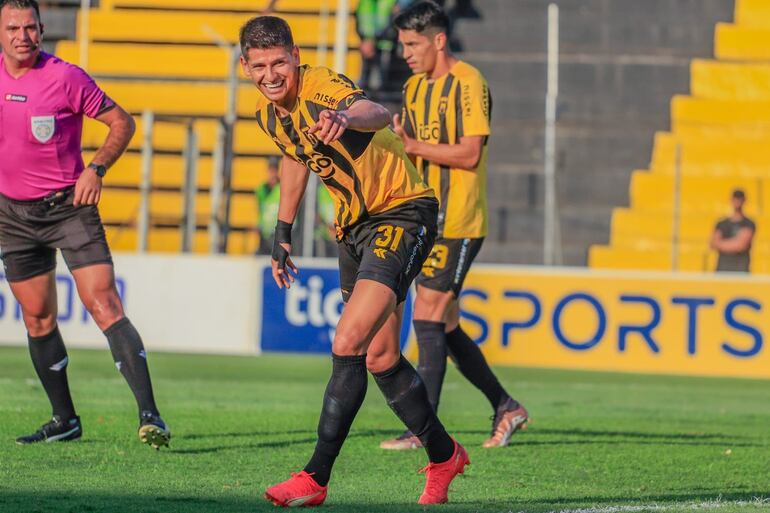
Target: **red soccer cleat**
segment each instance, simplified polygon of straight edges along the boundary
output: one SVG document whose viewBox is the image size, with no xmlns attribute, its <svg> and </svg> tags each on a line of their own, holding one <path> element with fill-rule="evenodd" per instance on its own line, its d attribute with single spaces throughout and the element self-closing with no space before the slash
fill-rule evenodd
<svg viewBox="0 0 770 513">
<path fill-rule="evenodd" d="M 327 491 L 328 487 L 319 485 L 305 470 L 298 473 L 292 473 L 290 479 L 269 488 L 265 491 L 265 498 L 276 506 L 287 507 L 316 506 L 323 504 L 327 496 Z"/>
<path fill-rule="evenodd" d="M 448 499 L 447 495 L 449 486 L 456 475 L 464 473 L 464 469 L 465 465 L 469 465 L 470 461 L 467 453 L 463 446 L 453 440 L 454 444 L 454 452 L 451 458 L 445 462 L 441 463 L 431 463 L 420 472 L 426 473 L 426 482 L 424 490 L 418 501 L 418 504 L 437 504 L 446 503 Z"/>
</svg>

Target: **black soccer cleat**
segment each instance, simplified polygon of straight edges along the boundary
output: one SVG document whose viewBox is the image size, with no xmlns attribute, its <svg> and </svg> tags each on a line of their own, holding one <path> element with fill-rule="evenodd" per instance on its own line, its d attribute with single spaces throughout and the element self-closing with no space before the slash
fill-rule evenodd
<svg viewBox="0 0 770 513">
<path fill-rule="evenodd" d="M 160 416 L 149 411 L 142 411 L 140 414 L 140 426 L 138 431 L 138 435 L 141 442 L 151 446 L 158 451 L 162 445 L 168 448 L 171 435 L 171 433 L 167 426 Z"/>
<path fill-rule="evenodd" d="M 22 445 L 43 442 L 72 441 L 78 439 L 82 436 L 82 425 L 78 416 L 62 422 L 60 417 L 54 416 L 51 421 L 45 424 L 36 432 L 32 434 L 16 438 L 16 443 Z"/>
</svg>

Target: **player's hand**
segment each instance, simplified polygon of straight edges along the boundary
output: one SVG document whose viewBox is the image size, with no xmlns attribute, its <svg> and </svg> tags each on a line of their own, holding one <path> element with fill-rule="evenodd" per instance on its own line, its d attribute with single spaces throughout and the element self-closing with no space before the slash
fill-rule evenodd
<svg viewBox="0 0 770 513">
<path fill-rule="evenodd" d="M 317 136 L 323 143 L 328 145 L 337 140 L 341 137 L 349 125 L 349 120 L 348 115 L 344 112 L 332 110 L 324 110 L 319 115 L 319 119 L 317 123 L 309 129 L 309 135 L 318 132 Z"/>
<path fill-rule="evenodd" d="M 271 261 L 272 267 L 272 274 L 275 281 L 279 288 L 290 288 L 291 284 L 295 281 L 295 276 L 299 271 L 293 262 L 290 256 L 291 250 L 291 245 L 286 243 L 274 244 L 274 247 Z"/>
<path fill-rule="evenodd" d="M 396 134 L 400 137 L 404 145 L 405 152 L 410 154 L 414 153 L 414 149 L 415 139 L 409 136 L 406 132 L 401 123 L 400 116 L 398 113 L 393 116 L 393 129 Z"/>
<path fill-rule="evenodd" d="M 97 205 L 100 199 L 102 187 L 102 177 L 98 176 L 93 168 L 85 168 L 76 182 L 73 201 L 73 206 L 86 205 Z"/>
</svg>

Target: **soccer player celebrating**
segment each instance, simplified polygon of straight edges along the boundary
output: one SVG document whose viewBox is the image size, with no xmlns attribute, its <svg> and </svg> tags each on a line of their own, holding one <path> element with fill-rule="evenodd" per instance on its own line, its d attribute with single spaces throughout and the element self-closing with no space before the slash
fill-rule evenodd
<svg viewBox="0 0 770 513">
<path fill-rule="evenodd" d="M 455 362 L 460 372 L 487 397 L 494 411 L 491 436 L 483 443 L 483 447 L 506 447 L 512 434 L 527 423 L 528 412 L 503 389 L 478 347 L 459 325 L 458 298 L 466 275 L 483 242 L 487 229 L 486 173 L 491 100 L 485 79 L 477 69 L 453 56 L 448 47 L 447 34 L 449 19 L 439 6 L 431 1 L 422 1 L 405 10 L 394 20 L 406 60 L 414 74 L 405 84 L 401 117 L 394 116 L 395 131 L 402 139 L 406 152 L 414 159 L 426 182 L 439 192 L 438 236 L 417 280 L 417 295 L 414 312 L 414 324 L 419 351 L 418 371 L 423 378 L 432 406 L 437 409 L 446 367 L 447 351 Z M 408 449 L 422 446 L 419 438 L 408 431 L 398 438 L 381 442 L 381 447 L 387 449 Z"/>
<path fill-rule="evenodd" d="M 437 201 L 405 154 L 399 137 L 389 128 L 390 114 L 384 107 L 370 101 L 349 79 L 323 67 L 300 66 L 299 52 L 287 23 L 279 17 L 261 16 L 248 21 L 240 31 L 241 65 L 261 93 L 256 106 L 256 121 L 283 153 L 280 204 L 272 256 L 273 276 L 279 287 L 290 287 L 297 270 L 291 259 L 291 229 L 311 170 L 318 174 L 336 203 L 341 288 L 345 305 L 332 345 L 333 371 L 325 392 L 314 453 L 302 471 L 266 490 L 265 498 L 280 506 L 316 506 L 324 502 L 332 468 L 366 393 L 368 369 L 392 409 L 425 447 L 430 462 L 426 468 L 426 482 L 419 504 L 445 503 L 450 482 L 469 462 L 466 450 L 449 436 L 430 405 L 424 385 L 416 371 L 400 353 L 399 335 L 404 302 L 409 286 L 429 252 L 436 234 Z"/>
<path fill-rule="evenodd" d="M 144 347 L 138 332 L 125 315 L 115 284 L 113 264 L 98 210 L 103 176 L 126 148 L 135 130 L 133 119 L 107 96 L 84 71 L 40 50 L 43 29 L 37 2 L 33 0 L 0 0 L 0 156 L 0 245 L 6 278 L 19 304 L 28 334 L 29 348 L 34 366 L 53 408 L 53 418 L 35 433 L 17 438 L 19 444 L 73 440 L 82 437 L 82 427 L 73 405 L 66 373 L 68 357 L 58 326 L 55 271 L 56 249 L 60 249 L 75 281 L 81 300 L 107 339 L 115 362 L 134 394 L 139 408 L 139 438 L 156 449 L 169 443 L 170 432 L 158 413 L 154 398 Z M 96 119 L 109 127 L 109 134 L 89 165 L 85 167 L 81 155 L 81 138 L 83 115 Z"/>
</svg>

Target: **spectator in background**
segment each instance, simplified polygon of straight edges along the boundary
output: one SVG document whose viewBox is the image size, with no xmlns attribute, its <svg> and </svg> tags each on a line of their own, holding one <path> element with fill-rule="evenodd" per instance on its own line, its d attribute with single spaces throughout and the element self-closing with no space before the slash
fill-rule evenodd
<svg viewBox="0 0 770 513">
<path fill-rule="evenodd" d="M 756 227 L 754 222 L 743 214 L 743 208 L 746 199 L 744 191 L 740 189 L 735 189 L 732 194 L 733 215 L 720 220 L 716 225 L 711 238 L 710 247 L 719 253 L 717 268 L 718 272 L 726 271 L 731 272 L 749 272 L 750 266 L 750 252 Z"/>
<path fill-rule="evenodd" d="M 280 197 L 279 157 L 273 156 L 268 158 L 267 180 L 262 184 L 256 188 L 255 192 L 257 204 L 257 210 L 258 214 L 257 227 L 260 237 L 259 247 L 257 253 L 261 255 L 270 255 L 272 251 L 272 242 L 278 214 L 278 209 Z"/>
<path fill-rule="evenodd" d="M 388 77 L 390 64 L 395 46 L 395 33 L 391 26 L 391 16 L 398 0 L 360 0 L 356 12 L 356 25 L 358 34 L 361 40 L 360 49 L 363 61 L 361 77 L 359 81 L 359 86 L 367 91 L 380 89 Z"/>
</svg>

